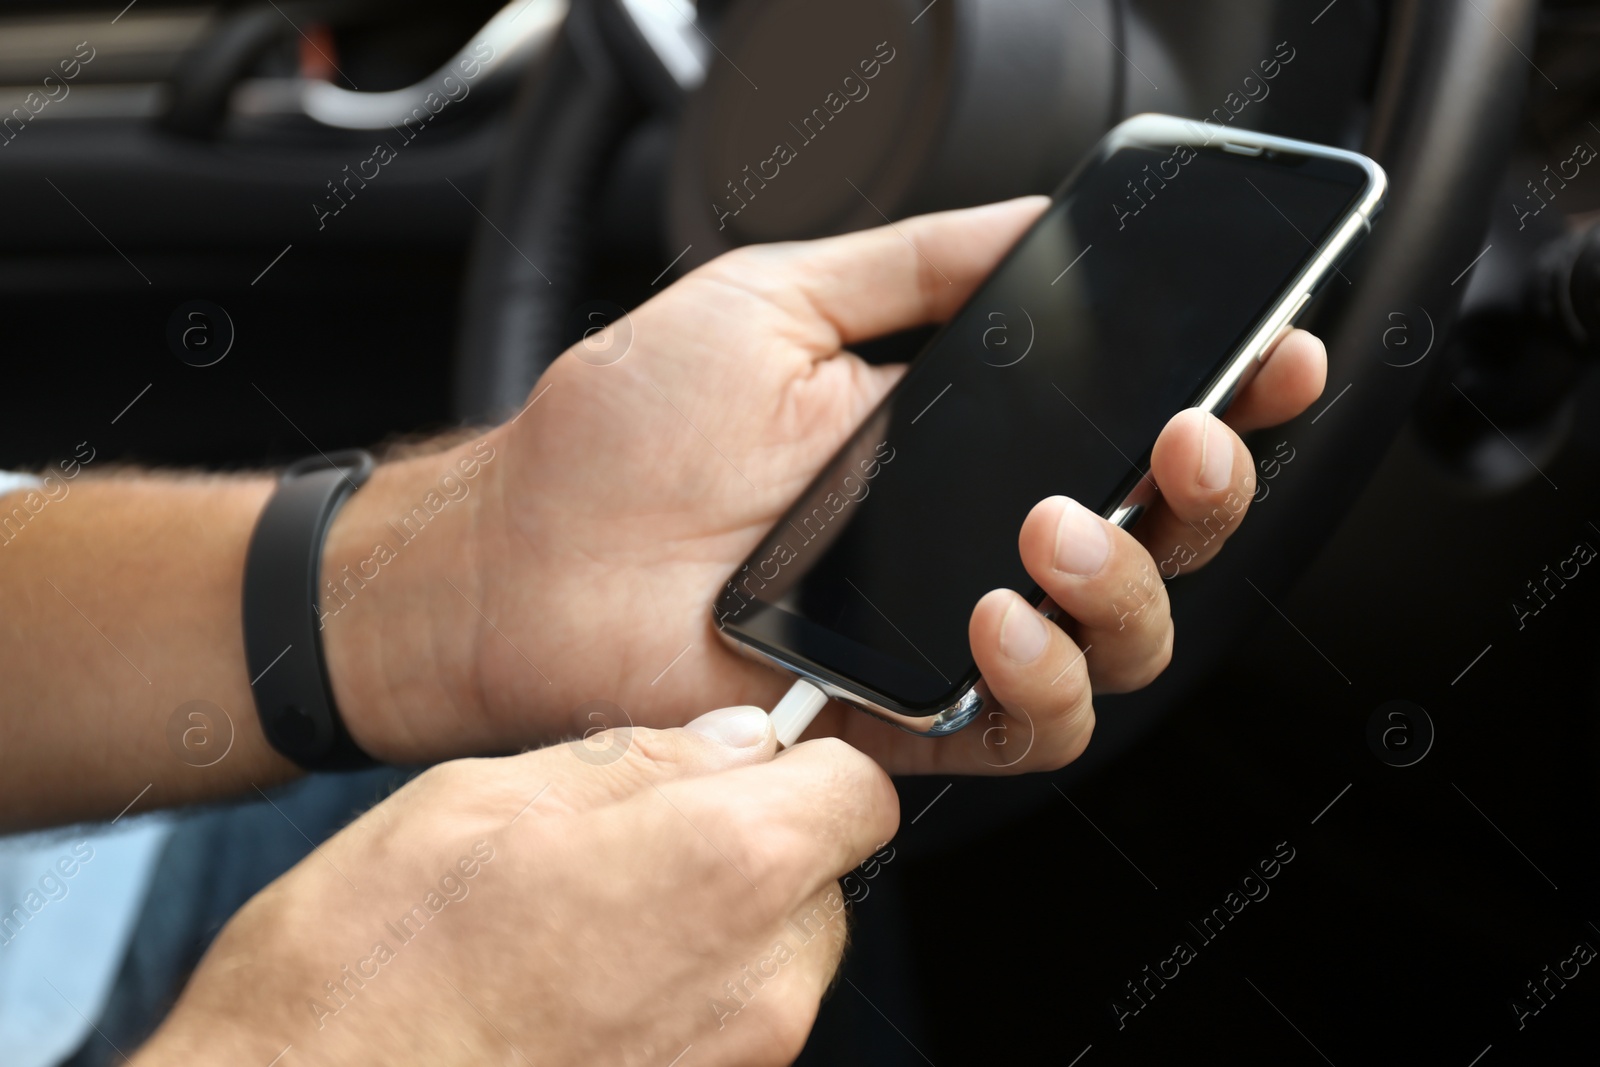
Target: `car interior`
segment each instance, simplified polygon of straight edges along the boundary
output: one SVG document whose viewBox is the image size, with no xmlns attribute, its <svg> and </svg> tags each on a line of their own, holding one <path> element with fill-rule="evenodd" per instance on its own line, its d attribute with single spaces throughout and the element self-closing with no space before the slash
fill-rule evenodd
<svg viewBox="0 0 1600 1067">
<path fill-rule="evenodd" d="M 99 469 L 260 470 L 307 454 L 418 437 L 514 415 L 557 354 L 723 252 L 749 243 L 824 237 L 931 211 L 1051 191 L 1111 125 L 1152 110 L 1360 151 L 1388 171 L 1389 202 L 1370 235 L 1300 322 L 1328 343 L 1328 386 L 1305 416 L 1249 437 L 1260 481 L 1248 521 L 1215 563 L 1170 585 L 1177 635 L 1172 666 L 1147 690 L 1097 699 L 1098 728 L 1085 756 L 1059 772 L 1010 778 L 900 778 L 901 832 L 852 900 L 852 944 L 800 1064 L 1043 1063 L 1580 1063 L 1595 1040 L 1600 977 L 1545 977 L 1581 943 L 1600 944 L 1596 705 L 1600 578 L 1586 575 L 1600 532 L 1600 69 L 1600 4 L 1587 0 L 899 0 L 238 0 L 12 0 L 0 13 L 0 335 L 12 398 L 0 469 L 26 470 L 93 447 Z M 866 59 L 882 65 L 869 94 L 812 131 L 775 179 L 749 181 L 772 145 Z M 930 329 L 874 340 L 861 353 L 879 363 L 910 358 Z M 119 1053 L 92 1041 L 73 1063 L 118 1062 Z M 160 1016 L 128 1024 L 135 1044 Z"/>
</svg>

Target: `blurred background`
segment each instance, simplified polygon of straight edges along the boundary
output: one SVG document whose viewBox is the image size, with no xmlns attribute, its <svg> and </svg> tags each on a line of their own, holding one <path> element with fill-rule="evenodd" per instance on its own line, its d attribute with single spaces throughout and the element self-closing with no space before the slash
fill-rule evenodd
<svg viewBox="0 0 1600 1067">
<path fill-rule="evenodd" d="M 11 0 L 0 12 L 0 339 L 9 388 L 0 467 L 21 468 L 95 450 L 95 462 L 231 469 L 496 418 L 520 405 L 543 365 L 590 327 L 639 304 L 677 275 L 740 243 L 841 233 L 922 211 L 1051 190 L 1102 132 L 1127 115 L 1156 110 L 1367 151 L 1390 172 L 1390 204 L 1369 241 L 1305 321 L 1330 343 L 1328 391 L 1302 419 L 1254 438 L 1262 487 L 1249 522 L 1219 563 L 1172 586 L 1179 635 L 1174 668 L 1147 692 L 1103 701 L 1090 755 L 1061 773 L 1019 780 L 902 780 L 902 833 L 855 901 L 855 945 L 802 1063 L 873 1063 L 1542 1063 L 1594 1061 L 1600 973 L 1547 982 L 1582 942 L 1599 948 L 1595 715 L 1600 580 L 1586 563 L 1600 546 L 1600 396 L 1593 371 L 1600 340 L 1600 4 L 1563 0 L 848 0 L 573 0 L 208 3 Z M 862 59 L 877 56 L 881 74 L 813 139 L 795 129 Z M 748 171 L 797 138 L 802 147 L 776 180 L 748 185 Z M 162 993 L 111 1030 L 135 1041 L 160 1015 Z M 1240 903 L 1239 880 L 1276 856 L 1268 895 Z M 921 334 L 875 341 L 871 359 L 907 359 Z M 117 1060 L 87 1026 L 79 1063 Z"/>
</svg>

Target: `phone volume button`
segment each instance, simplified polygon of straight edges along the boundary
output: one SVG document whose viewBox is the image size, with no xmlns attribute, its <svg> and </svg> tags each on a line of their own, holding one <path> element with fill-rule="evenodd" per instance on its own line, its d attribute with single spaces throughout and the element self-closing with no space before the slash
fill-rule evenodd
<svg viewBox="0 0 1600 1067">
<path fill-rule="evenodd" d="M 1286 323 L 1292 326 L 1296 323 L 1300 316 L 1304 311 L 1312 298 L 1312 293 L 1308 292 L 1301 297 L 1294 309 L 1286 319 Z"/>
<path fill-rule="evenodd" d="M 1294 327 L 1298 318 L 1302 313 L 1312 298 L 1312 293 L 1308 292 L 1302 296 L 1284 321 L 1284 326 L 1279 330 L 1278 338 Z M 1275 345 L 1275 341 L 1267 346 L 1257 355 L 1255 363 L 1262 363 Z"/>
</svg>

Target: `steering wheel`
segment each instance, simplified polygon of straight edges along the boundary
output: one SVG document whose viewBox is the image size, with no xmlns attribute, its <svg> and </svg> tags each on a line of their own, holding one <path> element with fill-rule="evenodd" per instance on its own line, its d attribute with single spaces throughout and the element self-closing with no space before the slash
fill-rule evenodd
<svg viewBox="0 0 1600 1067">
<path fill-rule="evenodd" d="M 1441 332 L 1449 329 L 1462 290 L 1450 283 L 1480 247 L 1498 174 L 1512 139 L 1536 12 L 1535 0 L 1350 0 L 1314 18 L 1301 7 L 1256 0 L 1248 19 L 1232 3 L 1228 20 L 1211 19 L 1210 4 L 1122 0 L 750 0 L 689 13 L 684 0 L 575 0 L 552 57 L 524 83 L 470 261 L 457 366 L 457 411 L 464 418 L 495 418 L 520 407 L 542 368 L 571 340 L 564 325 L 582 278 L 595 223 L 593 190 L 630 129 L 652 113 L 673 119 L 675 137 L 663 212 L 662 262 L 682 248 L 679 271 L 740 243 L 843 232 L 916 212 L 1050 190 L 1081 153 L 1118 119 L 1147 109 L 1204 115 L 1279 39 L 1308 56 L 1345 44 L 1324 71 L 1353 70 L 1357 80 L 1299 90 L 1348 97 L 1340 108 L 1302 96 L 1241 114 L 1241 124 L 1357 146 L 1383 164 L 1390 178 L 1389 204 L 1345 286 L 1333 287 L 1313 306 L 1307 324 L 1328 342 L 1330 404 L 1272 432 L 1296 448 L 1293 477 L 1272 483 L 1274 503 L 1255 512 L 1215 563 L 1170 588 L 1183 651 L 1159 681 L 1100 715 L 1095 744 L 1065 774 L 1083 774 L 1127 748 L 1184 695 L 1309 564 L 1372 475 L 1429 380 L 1447 370 L 1437 359 L 1400 368 L 1384 360 L 1392 313 L 1425 313 Z M 894 55 L 868 98 L 837 114 L 807 117 L 881 41 Z M 798 144 L 812 175 L 768 179 L 794 183 L 785 197 L 748 178 L 776 137 Z"/>
</svg>

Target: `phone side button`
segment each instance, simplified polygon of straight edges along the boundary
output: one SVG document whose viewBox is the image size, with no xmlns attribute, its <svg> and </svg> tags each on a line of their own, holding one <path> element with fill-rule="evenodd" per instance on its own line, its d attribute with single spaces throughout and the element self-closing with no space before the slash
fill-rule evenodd
<svg viewBox="0 0 1600 1067">
<path fill-rule="evenodd" d="M 1143 503 L 1126 504 L 1111 516 L 1108 520 L 1124 529 L 1130 529 L 1144 513 L 1147 505 Z"/>
<path fill-rule="evenodd" d="M 1312 298 L 1312 293 L 1309 292 L 1304 294 L 1288 317 L 1286 322 L 1291 325 L 1296 324 L 1299 318 L 1305 310 Z"/>
<path fill-rule="evenodd" d="M 1256 363 L 1261 363 L 1276 345 L 1276 341 L 1295 326 L 1298 319 L 1312 299 L 1312 293 L 1308 292 L 1302 296 L 1285 320 L 1284 325 L 1272 344 L 1266 346 L 1256 359 Z"/>
</svg>

